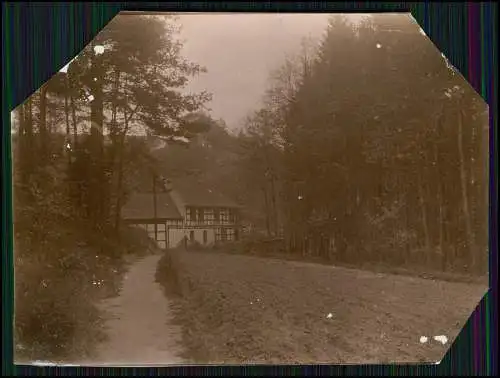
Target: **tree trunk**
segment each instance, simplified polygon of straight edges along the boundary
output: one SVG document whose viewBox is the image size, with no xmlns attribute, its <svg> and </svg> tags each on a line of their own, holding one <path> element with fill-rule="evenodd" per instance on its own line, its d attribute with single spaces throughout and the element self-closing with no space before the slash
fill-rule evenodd
<svg viewBox="0 0 500 378">
<path fill-rule="evenodd" d="M 118 106 L 117 104 L 118 100 L 119 85 L 120 73 L 119 71 L 115 71 L 114 94 L 113 98 L 114 98 L 112 106 L 111 115 L 111 122 L 109 128 L 109 134 L 111 139 L 113 143 L 113 147 L 112 152 L 113 150 L 112 160 L 115 164 L 116 152 L 117 154 L 116 148 L 116 144 L 120 141 L 116 140 L 119 135 L 118 124 L 117 120 Z"/>
<path fill-rule="evenodd" d="M 117 173 L 116 181 L 115 181 L 117 190 L 116 193 L 117 198 L 115 205 L 115 231 L 118 232 L 120 227 L 121 205 L 120 193 L 123 177 L 123 156 L 121 152 L 123 148 L 123 143 L 119 136 L 118 123 L 117 119 L 118 111 L 118 97 L 119 87 L 120 71 L 115 71 L 114 94 L 114 100 L 112 106 L 111 123 L 109 128 L 109 132 L 112 143 L 112 150 L 111 161 L 113 170 L 112 177 L 114 179 Z"/>
<path fill-rule="evenodd" d="M 39 120 L 40 144 L 40 159 L 42 164 L 46 163 L 48 155 L 48 145 L 49 141 L 48 138 L 47 121 L 46 123 L 47 115 L 47 86 L 45 83 L 40 89 L 40 99 L 39 106 L 40 116 Z"/>
<path fill-rule="evenodd" d="M 115 229 L 118 231 L 120 227 L 121 215 L 122 198 L 123 182 L 123 170 L 124 172 L 123 165 L 123 148 L 124 143 L 122 141 L 122 145 L 119 151 L 118 171 L 117 186 L 117 196 L 115 214 Z"/>
<path fill-rule="evenodd" d="M 275 174 L 274 169 L 271 162 L 269 158 L 269 151 L 267 150 L 268 146 L 266 146 L 265 154 L 266 162 L 267 167 L 269 174 L 271 189 L 271 204 L 273 220 L 274 235 L 277 236 L 278 232 L 278 221 L 277 206 L 276 197 L 275 178 Z"/>
<path fill-rule="evenodd" d="M 118 168 L 117 191 L 117 196 L 115 214 L 115 228 L 117 232 L 120 228 L 121 214 L 122 198 L 123 176 L 123 156 L 120 156 L 119 161 Z"/>
<path fill-rule="evenodd" d="M 277 209 L 276 192 L 275 183 L 274 172 L 272 172 L 271 175 L 271 199 L 273 215 L 274 225 L 273 223 L 274 228 L 274 232 L 275 236 L 278 236 L 279 230 L 279 226 Z"/>
<path fill-rule="evenodd" d="M 69 90 L 68 79 L 66 75 L 65 82 L 64 104 L 65 113 L 66 131 L 66 143 L 69 143 L 70 137 L 70 126 L 69 105 L 68 92 Z M 65 146 L 66 151 L 68 159 L 68 164 L 71 164 L 71 154 L 70 149 Z"/>
<path fill-rule="evenodd" d="M 118 148 L 118 172 L 116 195 L 117 196 L 115 214 L 115 229 L 118 231 L 120 227 L 121 215 L 121 209 L 123 197 L 122 193 L 123 189 L 124 167 L 124 157 L 125 141 L 129 126 L 129 121 L 130 117 L 127 112 L 125 107 L 123 111 L 124 117 L 124 123 L 125 121 L 124 129 L 121 135 L 120 142 Z"/>
<path fill-rule="evenodd" d="M 115 228 L 117 232 L 120 228 L 121 214 L 122 200 L 123 178 L 123 162 L 124 158 L 123 154 L 124 142 L 122 137 L 120 148 L 118 152 L 119 156 L 118 165 L 118 170 L 117 187 L 116 192 L 117 200 L 116 198 L 115 219 Z"/>
<path fill-rule="evenodd" d="M 76 106 L 74 96 L 70 90 L 69 99 L 69 105 L 71 112 L 71 120 L 73 128 L 72 146 L 72 150 L 70 154 L 70 158 L 71 170 L 75 170 L 75 164 L 77 164 L 77 154 L 79 150 L 78 132 L 78 128 L 76 114 Z M 73 175 L 70 179 L 70 191 L 74 194 L 71 196 L 76 203 L 74 204 L 74 208 L 77 217 L 80 213 L 83 207 L 83 194 L 80 189 L 81 187 L 78 181 L 78 178 Z"/>
<path fill-rule="evenodd" d="M 440 168 L 440 162 L 438 150 L 436 143 L 434 145 L 434 153 L 435 169 L 436 173 L 435 177 L 437 181 L 436 183 L 437 187 L 438 216 L 438 220 L 439 236 L 438 240 L 439 252 L 441 256 L 441 269 L 444 271 L 446 268 L 446 256 L 444 244 L 444 228 L 443 205 L 443 198 L 441 178 Z"/>
<path fill-rule="evenodd" d="M 473 270 L 476 266 L 476 258 L 474 250 L 474 236 L 472 230 L 471 220 L 469 208 L 468 198 L 467 181 L 466 174 L 465 161 L 463 147 L 463 112 L 460 110 L 458 117 L 458 121 L 457 140 L 460 164 L 461 195 L 462 197 L 462 208 L 465 222 L 466 230 L 467 241 L 469 256 Z"/>
<path fill-rule="evenodd" d="M 31 156 L 30 152 L 32 147 L 29 132 L 28 117 L 29 107 L 27 102 L 19 107 L 19 116 L 18 147 L 17 154 L 18 168 L 20 183 L 24 194 L 26 189 L 29 187 L 29 179 L 31 172 L 30 166 L 32 165 Z"/>
<path fill-rule="evenodd" d="M 155 243 L 157 243 L 158 237 L 158 233 L 157 212 L 157 194 L 156 190 L 157 180 L 156 176 L 153 172 L 152 178 L 152 182 L 153 200 L 154 221 Z"/>
<path fill-rule="evenodd" d="M 70 94 L 70 103 L 72 120 L 73 128 L 73 145 L 75 152 L 78 148 L 78 128 L 76 114 L 76 106 L 73 94 Z"/>
<path fill-rule="evenodd" d="M 263 193 L 264 197 L 265 208 L 266 218 L 266 228 L 268 237 L 272 236 L 271 235 L 270 218 L 270 212 L 268 196 L 265 184 L 264 185 L 262 188 Z"/>
<path fill-rule="evenodd" d="M 33 132 L 33 113 L 32 100 L 30 97 L 24 104 L 20 106 L 20 120 L 19 118 L 20 128 L 18 137 L 19 139 L 19 149 L 18 154 L 20 174 L 21 183 L 26 191 L 24 192 L 28 195 L 30 186 L 30 179 L 35 169 L 36 160 L 35 160 L 33 146 L 35 142 Z"/>
<path fill-rule="evenodd" d="M 430 262 L 431 245 L 430 240 L 428 225 L 428 221 L 427 212 L 424 195 L 423 181 L 421 177 L 417 172 L 418 182 L 417 184 L 418 188 L 419 202 L 421 211 L 421 215 L 422 227 L 424 235 L 425 250 L 425 254 L 426 262 Z"/>
<path fill-rule="evenodd" d="M 90 104 L 91 110 L 91 129 L 90 133 L 91 145 L 91 164 L 93 172 L 90 185 L 91 205 L 92 223 L 97 230 L 102 230 L 105 220 L 105 199 L 104 192 L 106 189 L 106 178 L 103 157 L 104 159 L 103 112 L 103 96 L 102 81 L 103 83 L 101 57 L 97 55 L 92 55 L 92 65 L 91 69 L 94 77 L 90 85 L 93 98 Z"/>
</svg>

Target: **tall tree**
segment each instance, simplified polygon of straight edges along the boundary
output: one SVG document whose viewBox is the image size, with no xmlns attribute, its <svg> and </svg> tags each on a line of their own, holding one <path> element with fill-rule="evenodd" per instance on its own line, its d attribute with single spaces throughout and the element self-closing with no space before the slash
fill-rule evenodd
<svg viewBox="0 0 500 378">
<path fill-rule="evenodd" d="M 90 102 L 92 127 L 87 145 L 89 149 L 83 156 L 87 156 L 88 162 L 93 168 L 82 170 L 81 180 L 90 182 L 91 186 L 86 189 L 87 193 L 89 216 L 94 217 L 96 226 L 109 219 L 110 204 L 101 202 L 106 197 L 102 194 L 110 190 L 110 175 L 113 171 L 117 182 L 116 192 L 121 193 L 123 148 L 126 135 L 136 128 L 148 129 L 159 135 L 171 135 L 180 132 L 184 124 L 182 120 L 186 113 L 196 111 L 210 97 L 205 93 L 190 95 L 184 95 L 179 91 L 186 83 L 189 77 L 201 72 L 202 68 L 186 61 L 180 56 L 181 44 L 175 38 L 176 29 L 171 26 L 172 19 L 153 16 L 118 16 L 101 32 L 74 63 L 78 67 L 76 76 L 83 88 L 88 88 L 88 101 Z M 108 149 L 103 146 L 103 133 L 110 134 L 111 145 Z M 103 121 L 106 113 L 111 113 L 111 121 Z M 113 207 L 118 213 L 121 200 L 117 198 L 117 205 Z M 88 181 L 83 172 L 89 173 Z"/>
</svg>

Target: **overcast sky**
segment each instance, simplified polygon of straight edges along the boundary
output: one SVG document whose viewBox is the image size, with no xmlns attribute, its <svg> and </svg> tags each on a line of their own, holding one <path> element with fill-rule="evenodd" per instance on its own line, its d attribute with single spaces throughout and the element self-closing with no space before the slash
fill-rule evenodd
<svg viewBox="0 0 500 378">
<path fill-rule="evenodd" d="M 328 24 L 328 14 L 182 14 L 179 22 L 182 26 L 181 39 L 185 40 L 183 55 L 190 60 L 206 67 L 208 72 L 193 79 L 187 88 L 191 91 L 207 90 L 213 94 L 213 101 L 208 105 L 212 110 L 212 117 L 223 118 L 231 129 L 238 128 L 243 118 L 251 111 L 256 108 L 267 86 L 266 82 L 272 69 L 279 67 L 283 61 L 285 53 L 292 53 L 300 48 L 301 38 L 308 36 L 321 38 Z M 353 21 L 360 19 L 361 15 L 350 15 Z"/>
</svg>

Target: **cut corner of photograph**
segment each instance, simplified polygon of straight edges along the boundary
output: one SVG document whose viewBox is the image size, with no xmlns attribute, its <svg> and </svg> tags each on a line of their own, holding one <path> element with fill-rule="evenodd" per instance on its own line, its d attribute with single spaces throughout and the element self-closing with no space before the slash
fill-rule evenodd
<svg viewBox="0 0 500 378">
<path fill-rule="evenodd" d="M 207 364 L 320 364 L 436 363 L 440 362 L 488 288 L 488 106 L 432 43 L 410 13 L 334 14 L 179 14 L 175 17 L 148 17 L 139 13 L 123 13 L 115 17 L 89 44 L 11 113 L 12 134 L 15 296 L 14 355 L 16 364 L 43 366 L 133 366 Z"/>
</svg>

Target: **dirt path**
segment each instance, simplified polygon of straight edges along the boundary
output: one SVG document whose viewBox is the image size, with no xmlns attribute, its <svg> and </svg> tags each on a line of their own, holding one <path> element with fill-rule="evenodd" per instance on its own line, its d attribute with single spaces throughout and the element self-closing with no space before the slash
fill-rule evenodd
<svg viewBox="0 0 500 378">
<path fill-rule="evenodd" d="M 142 258 L 133 263 L 124 277 L 122 289 L 119 296 L 103 301 L 100 306 L 106 319 L 105 328 L 107 335 L 107 340 L 97 347 L 97 358 L 92 363 L 102 365 L 159 365 L 182 364 L 182 360 L 179 356 L 182 351 L 180 347 L 181 332 L 179 327 L 169 324 L 171 313 L 168 301 L 165 297 L 161 288 L 155 281 L 155 274 L 158 262 L 162 255 L 158 254 Z"/>
</svg>

